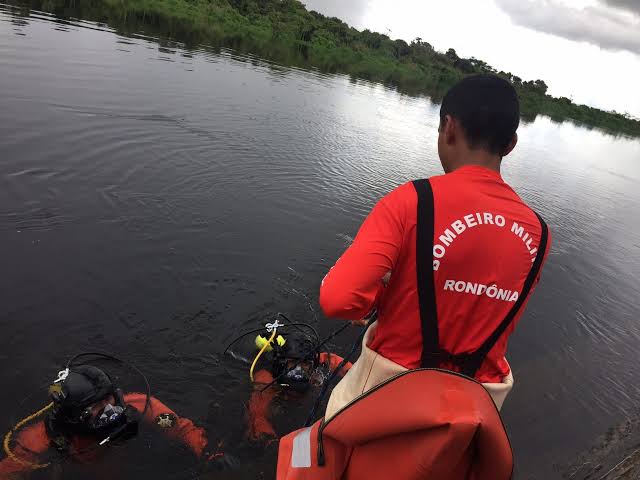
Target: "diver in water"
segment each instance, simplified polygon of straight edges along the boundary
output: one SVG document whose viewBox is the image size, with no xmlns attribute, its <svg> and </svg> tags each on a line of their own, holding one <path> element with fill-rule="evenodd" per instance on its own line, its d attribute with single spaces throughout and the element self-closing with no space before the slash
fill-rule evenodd
<svg viewBox="0 0 640 480">
<path fill-rule="evenodd" d="M 278 395 L 286 396 L 290 399 L 298 398 L 308 390 L 310 386 L 320 386 L 332 372 L 339 368 L 344 359 L 336 354 L 325 352 L 318 352 L 317 343 L 307 336 L 298 333 L 285 336 L 279 335 L 271 341 L 260 334 L 256 338 L 256 347 L 267 352 L 266 362 L 269 364 L 252 375 L 253 389 L 248 406 L 248 438 L 254 441 L 275 439 L 277 435 L 270 420 L 270 407 L 274 398 Z M 337 374 L 343 376 L 351 366 L 351 362 L 346 362 Z"/>
<path fill-rule="evenodd" d="M 140 422 L 155 428 L 171 439 L 179 441 L 189 448 L 197 458 L 208 464 L 224 465 L 225 459 L 221 451 L 212 454 L 207 451 L 208 442 L 205 430 L 186 418 L 179 417 L 174 411 L 152 396 L 147 383 L 147 393 L 125 393 L 113 383 L 109 375 L 99 368 L 86 364 L 74 366 L 69 362 L 68 367 L 59 373 L 58 378 L 49 389 L 51 403 L 35 414 L 19 422 L 4 438 L 4 449 L 7 456 L 0 463 L 0 480 L 11 478 L 15 474 L 48 467 L 50 463 L 42 462 L 43 455 L 51 449 L 57 449 L 64 457 L 80 463 L 93 463 L 103 446 L 116 439 L 122 440 L 136 434 Z M 44 419 L 30 426 L 22 427 L 40 415 L 45 415 Z"/>
</svg>

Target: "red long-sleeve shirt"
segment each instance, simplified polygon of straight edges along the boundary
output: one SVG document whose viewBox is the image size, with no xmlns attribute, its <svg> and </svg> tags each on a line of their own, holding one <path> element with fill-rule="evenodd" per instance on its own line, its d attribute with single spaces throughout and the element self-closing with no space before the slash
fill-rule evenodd
<svg viewBox="0 0 640 480">
<path fill-rule="evenodd" d="M 434 199 L 434 276 L 440 343 L 441 347 L 453 354 L 473 352 L 486 340 L 511 309 L 532 266 L 541 236 L 541 226 L 535 214 L 502 179 L 499 173 L 478 166 L 465 166 L 449 174 L 430 178 Z M 355 320 L 366 316 L 375 305 L 378 309 L 378 327 L 369 347 L 385 357 L 409 369 L 419 367 L 423 346 L 417 287 L 416 254 L 417 194 L 411 182 L 397 188 L 379 201 L 361 227 L 353 243 L 326 276 L 320 290 L 320 304 L 326 316 Z M 475 377 L 481 382 L 500 382 L 509 372 L 509 366 L 504 358 L 508 339 L 524 309 L 524 305 L 515 320 L 488 355 Z M 386 288 L 381 278 L 390 271 L 392 276 Z"/>
</svg>

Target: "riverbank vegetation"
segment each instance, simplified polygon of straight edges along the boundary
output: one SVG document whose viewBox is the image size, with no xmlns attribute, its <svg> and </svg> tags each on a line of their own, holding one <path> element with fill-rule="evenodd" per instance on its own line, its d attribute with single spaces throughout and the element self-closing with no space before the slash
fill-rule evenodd
<svg viewBox="0 0 640 480">
<path fill-rule="evenodd" d="M 426 94 L 437 102 L 450 86 L 465 75 L 477 73 L 495 73 L 511 81 L 520 95 L 523 118 L 533 120 L 539 114 L 548 116 L 557 121 L 568 120 L 615 134 L 640 136 L 640 122 L 626 114 L 607 112 L 584 105 L 578 105 L 568 98 L 556 98 L 547 94 L 548 87 L 543 80 L 524 80 L 511 72 L 498 71 L 480 59 L 462 58 L 452 48 L 443 53 L 435 50 L 427 41 L 417 37 L 410 43 L 368 30 L 358 31 L 340 20 L 309 11 L 297 0 L 26 0 L 18 3 L 24 7 L 52 12 L 61 17 L 73 17 L 102 22 L 125 34 L 142 31 L 181 42 L 190 48 L 202 45 L 225 46 L 287 64 L 320 70 L 329 73 L 344 73 L 356 78 L 379 82 L 408 94 Z"/>
</svg>

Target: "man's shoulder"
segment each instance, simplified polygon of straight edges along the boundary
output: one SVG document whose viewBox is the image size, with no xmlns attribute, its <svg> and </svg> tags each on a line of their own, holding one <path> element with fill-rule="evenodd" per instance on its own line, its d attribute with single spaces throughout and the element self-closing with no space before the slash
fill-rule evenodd
<svg viewBox="0 0 640 480">
<path fill-rule="evenodd" d="M 389 194 L 390 195 L 395 193 L 398 194 L 406 193 L 409 191 L 415 191 L 415 189 L 413 185 L 414 181 L 415 180 L 411 180 L 404 183 L 394 188 Z"/>
<path fill-rule="evenodd" d="M 390 208 L 394 209 L 400 207 L 406 207 L 406 206 L 416 202 L 417 196 L 415 189 L 413 185 L 413 181 L 409 181 L 396 187 L 388 193 L 381 199 L 381 203 Z"/>
</svg>

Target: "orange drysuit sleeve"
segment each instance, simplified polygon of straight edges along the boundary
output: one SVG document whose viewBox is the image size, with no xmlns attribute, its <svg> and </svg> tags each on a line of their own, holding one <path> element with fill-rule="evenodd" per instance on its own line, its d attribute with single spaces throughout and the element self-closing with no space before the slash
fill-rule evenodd
<svg viewBox="0 0 640 480">
<path fill-rule="evenodd" d="M 407 186 L 402 186 L 382 198 L 374 208 L 364 222 L 352 244 L 344 253 L 324 278 L 320 290 L 320 306 L 327 317 L 341 318 L 351 320 L 359 320 L 365 317 L 371 312 L 384 288 L 383 277 L 394 268 L 402 245 L 404 235 L 405 199 L 401 190 Z"/>
<path fill-rule="evenodd" d="M 11 449 L 17 460 L 7 457 L 0 461 L 0 480 L 5 480 L 13 478 L 16 473 L 28 471 L 32 468 L 25 462 L 39 464 L 38 455 L 46 451 L 49 447 L 50 442 L 45 427 L 44 422 L 40 422 L 24 428 L 18 432 L 12 444 Z"/>
<path fill-rule="evenodd" d="M 337 369 L 340 364 L 344 359 L 340 356 L 332 353 L 326 352 L 322 352 L 319 356 L 319 360 L 321 364 L 326 364 L 331 372 Z M 348 370 L 352 367 L 352 363 L 348 361 L 338 374 L 340 376 L 344 376 Z"/>
<path fill-rule="evenodd" d="M 277 392 L 275 388 L 268 388 L 262 392 L 263 387 L 272 382 L 273 378 L 271 373 L 264 369 L 257 372 L 254 376 L 254 388 L 251 394 L 247 408 L 248 431 L 247 435 L 250 440 L 255 441 L 265 438 L 272 438 L 276 436 L 275 431 L 269 419 L 269 414 L 270 406 Z"/>
<path fill-rule="evenodd" d="M 187 446 L 199 457 L 201 456 L 208 443 L 206 433 L 204 429 L 195 425 L 190 419 L 181 417 L 155 397 L 151 397 L 149 407 L 144 418 L 144 422 L 148 424 L 153 424 L 169 437 L 181 441 Z M 124 396 L 125 403 L 134 407 L 141 412 L 144 410 L 146 399 L 146 394 L 136 393 L 131 393 Z"/>
</svg>

